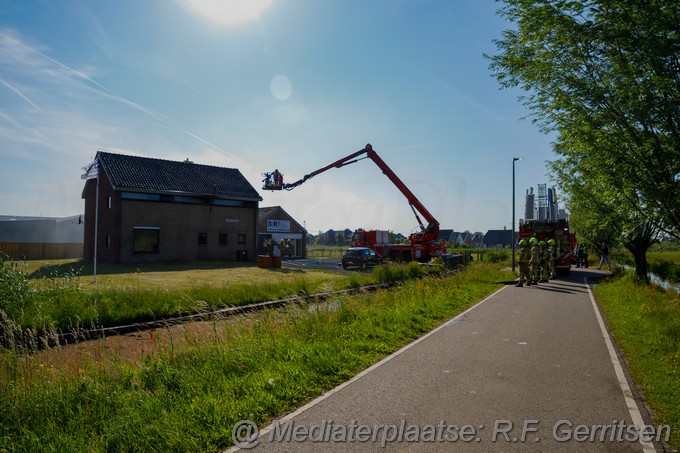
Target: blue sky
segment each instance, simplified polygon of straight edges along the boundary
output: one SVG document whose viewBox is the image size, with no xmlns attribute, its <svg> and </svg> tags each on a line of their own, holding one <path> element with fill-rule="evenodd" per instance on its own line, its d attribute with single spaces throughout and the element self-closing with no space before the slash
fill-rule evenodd
<svg viewBox="0 0 680 453">
<path fill-rule="evenodd" d="M 500 90 L 482 54 L 496 52 L 493 42 L 508 25 L 496 15 L 497 3 L 489 0 L 273 0 L 254 20 L 230 26 L 214 20 L 234 15 L 227 10 L 205 17 L 186 0 L 17 0 L 0 2 L 0 215 L 67 216 L 83 212 L 81 169 L 99 150 L 238 168 L 263 197 L 262 206 L 280 205 L 313 233 L 331 228 L 380 228 L 409 234 L 417 224 L 405 198 L 370 160 L 328 171 L 292 191 L 280 193 L 261 190 L 261 173 L 278 168 L 288 183 L 370 144 L 446 229 L 481 231 L 510 227 L 512 216 L 512 156 L 524 156 L 516 165 L 516 211 L 522 217 L 525 188 L 549 181 L 545 163 L 553 158 L 550 140 L 533 126 L 515 90 Z M 234 8 L 236 0 L 223 0 L 223 6 Z"/>
</svg>

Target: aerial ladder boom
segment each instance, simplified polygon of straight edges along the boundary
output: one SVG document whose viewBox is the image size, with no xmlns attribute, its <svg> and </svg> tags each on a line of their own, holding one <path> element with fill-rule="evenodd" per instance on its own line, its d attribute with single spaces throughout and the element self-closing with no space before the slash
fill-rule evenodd
<svg viewBox="0 0 680 453">
<path fill-rule="evenodd" d="M 313 172 L 309 173 L 299 180 L 292 183 L 283 183 L 283 175 L 276 170 L 270 173 L 264 173 L 263 189 L 268 190 L 292 190 L 317 175 L 334 168 L 340 168 L 353 163 L 369 158 L 371 159 L 400 191 L 406 198 L 415 216 L 421 230 L 419 234 L 425 239 L 426 235 L 428 240 L 438 239 L 439 229 L 439 223 L 417 198 L 383 160 L 378 155 L 373 149 L 371 145 L 367 143 L 366 147 Z M 426 219 L 427 225 L 424 224 L 419 215 L 419 213 Z"/>
</svg>

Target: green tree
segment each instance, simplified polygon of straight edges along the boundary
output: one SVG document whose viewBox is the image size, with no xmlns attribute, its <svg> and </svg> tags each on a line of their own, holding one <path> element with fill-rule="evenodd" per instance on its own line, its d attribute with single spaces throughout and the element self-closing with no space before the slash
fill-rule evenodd
<svg viewBox="0 0 680 453">
<path fill-rule="evenodd" d="M 610 197 L 602 202 L 602 206 L 612 206 L 624 198 L 623 206 L 635 212 L 623 217 L 628 220 L 621 228 L 621 234 L 636 231 L 646 240 L 652 240 L 658 228 L 680 238 L 680 184 L 674 178 L 680 171 L 680 10 L 677 0 L 502 0 L 499 14 L 516 26 L 503 32 L 502 39 L 495 41 L 500 54 L 490 57 L 490 67 L 503 88 L 520 87 L 526 94 L 520 98 L 531 111 L 534 122 L 545 132 L 556 133 L 555 151 L 560 156 L 563 176 L 596 178 L 599 191 L 591 194 L 597 198 Z M 569 198 L 575 195 L 567 184 L 563 189 Z"/>
<path fill-rule="evenodd" d="M 563 161 L 558 161 L 551 164 L 552 169 L 563 187 L 571 194 L 568 205 L 571 215 L 571 225 L 577 225 L 577 241 L 591 244 L 599 254 L 599 245 L 606 240 L 611 246 L 620 243 L 634 256 L 636 275 L 645 280 L 648 280 L 646 254 L 650 246 L 659 240 L 660 231 L 656 226 L 657 222 L 648 215 L 640 214 L 638 207 L 642 208 L 642 201 L 636 196 L 634 187 L 620 187 L 612 191 L 609 187 L 607 178 L 603 178 L 598 172 L 590 172 L 584 165 L 577 175 L 571 173 L 571 166 Z"/>
<path fill-rule="evenodd" d="M 346 242 L 343 231 L 340 231 L 336 232 L 336 245 L 340 246 L 344 246 L 346 243 Z"/>
</svg>

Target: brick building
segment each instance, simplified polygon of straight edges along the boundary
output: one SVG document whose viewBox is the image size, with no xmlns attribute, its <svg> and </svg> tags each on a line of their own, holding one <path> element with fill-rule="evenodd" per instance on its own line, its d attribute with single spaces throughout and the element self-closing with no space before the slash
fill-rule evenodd
<svg viewBox="0 0 680 453">
<path fill-rule="evenodd" d="M 97 262 L 134 263 L 168 261 L 254 261 L 257 257 L 257 238 L 258 204 L 262 199 L 257 192 L 237 169 L 195 164 L 187 160 L 182 162 L 98 152 L 95 161 L 99 168 L 99 177 L 87 180 L 81 196 L 85 199 L 84 259 L 92 260 L 94 256 L 95 220 L 97 216 Z M 97 181 L 99 181 L 98 208 L 96 203 Z"/>
</svg>

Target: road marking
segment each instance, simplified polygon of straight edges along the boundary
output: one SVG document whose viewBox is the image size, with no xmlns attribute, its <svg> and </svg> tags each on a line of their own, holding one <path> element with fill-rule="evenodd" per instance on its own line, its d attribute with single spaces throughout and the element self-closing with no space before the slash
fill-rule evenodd
<svg viewBox="0 0 680 453">
<path fill-rule="evenodd" d="M 630 415 L 634 425 L 641 427 L 645 425 L 644 421 L 624 373 L 609 333 L 606 328 L 601 314 L 599 308 L 596 303 L 592 291 L 588 282 L 588 277 L 584 277 L 584 282 L 589 294 L 590 300 L 595 313 L 615 371 L 622 392 Z M 650 442 L 643 439 L 640 435 L 639 440 L 645 453 L 657 452 L 655 446 Z"/>
<path fill-rule="evenodd" d="M 460 313 L 453 318 L 398 350 L 385 358 L 362 371 L 349 380 L 332 389 L 291 413 L 277 419 L 278 423 L 283 423 L 299 415 L 343 389 L 379 367 L 390 361 L 444 328 L 457 324 L 458 321 L 468 313 L 500 293 L 500 292 L 508 286 L 504 286 L 479 302 Z M 273 423 L 260 430 L 258 438 L 261 438 L 272 430 L 274 425 Z M 235 446 L 226 450 L 225 453 L 231 453 L 241 450 Z"/>
</svg>

